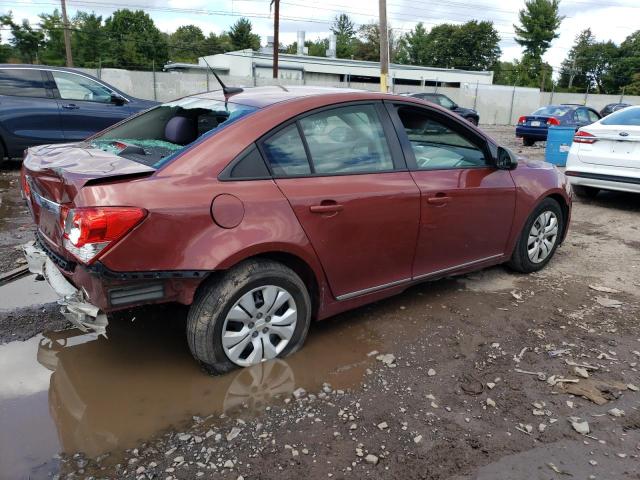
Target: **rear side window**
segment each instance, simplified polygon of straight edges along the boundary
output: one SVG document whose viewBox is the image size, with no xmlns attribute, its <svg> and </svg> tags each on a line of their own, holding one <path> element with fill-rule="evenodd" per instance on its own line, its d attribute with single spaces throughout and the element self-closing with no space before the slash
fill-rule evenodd
<svg viewBox="0 0 640 480">
<path fill-rule="evenodd" d="M 324 111 L 301 118 L 300 124 L 306 140 L 314 169 L 317 174 L 334 174 L 376 172 L 393 170 L 394 166 L 381 122 L 373 105 L 354 105 Z"/>
<path fill-rule="evenodd" d="M 292 176 L 309 175 L 311 171 L 305 150 L 303 142 L 298 130 L 297 124 L 294 123 L 278 132 L 263 142 L 263 148 L 273 172 L 277 176 Z"/>
<path fill-rule="evenodd" d="M 592 110 L 588 110 L 588 115 L 591 122 L 597 122 L 600 118 L 600 116 L 593 111 Z"/>
<path fill-rule="evenodd" d="M 47 98 L 47 93 L 43 80 L 42 71 L 34 69 L 0 69 L 0 95 Z"/>
<path fill-rule="evenodd" d="M 586 109 L 578 109 L 574 114 L 574 118 L 579 122 L 585 123 L 590 122 L 590 120 Z"/>
</svg>

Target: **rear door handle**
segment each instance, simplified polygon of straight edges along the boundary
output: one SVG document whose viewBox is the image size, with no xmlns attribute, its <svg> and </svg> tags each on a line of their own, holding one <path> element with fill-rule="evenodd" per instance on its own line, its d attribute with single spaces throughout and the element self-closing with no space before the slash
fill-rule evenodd
<svg viewBox="0 0 640 480">
<path fill-rule="evenodd" d="M 435 195 L 437 196 L 427 198 L 427 203 L 434 205 L 443 205 L 451 201 L 451 197 L 444 195 Z"/>
<path fill-rule="evenodd" d="M 62 105 L 62 108 L 70 110 L 79 109 L 79 107 L 75 104 L 64 104 L 66 105 Z"/>
<path fill-rule="evenodd" d="M 310 212 L 313 213 L 325 214 L 328 213 L 335 213 L 339 212 L 343 210 L 343 205 L 337 204 L 328 204 L 324 205 L 314 205 L 309 207 Z"/>
</svg>

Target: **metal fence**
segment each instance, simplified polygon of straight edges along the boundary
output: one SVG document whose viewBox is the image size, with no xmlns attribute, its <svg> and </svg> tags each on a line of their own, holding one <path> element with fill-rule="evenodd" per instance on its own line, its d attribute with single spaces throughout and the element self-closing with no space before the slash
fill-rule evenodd
<svg viewBox="0 0 640 480">
<path fill-rule="evenodd" d="M 481 124 L 490 125 L 515 125 L 519 116 L 529 114 L 541 106 L 562 103 L 585 104 L 599 110 L 609 103 L 623 102 L 640 105 L 640 96 L 608 95 L 549 92 L 542 92 L 538 89 L 495 85 L 465 84 L 458 88 L 427 86 L 396 85 L 392 86 L 395 93 L 403 93 L 424 91 L 444 93 L 461 106 L 477 109 Z M 116 69 L 78 69 L 98 77 L 127 93 L 135 97 L 160 101 L 167 101 L 184 96 L 219 88 L 214 76 L 209 73 L 163 72 L 135 71 Z M 271 85 L 277 83 L 281 85 L 308 85 L 353 88 L 379 92 L 379 83 L 329 82 L 317 80 L 301 80 L 283 79 L 275 80 L 256 77 L 234 77 L 221 75 L 222 80 L 229 85 L 249 87 Z"/>
</svg>

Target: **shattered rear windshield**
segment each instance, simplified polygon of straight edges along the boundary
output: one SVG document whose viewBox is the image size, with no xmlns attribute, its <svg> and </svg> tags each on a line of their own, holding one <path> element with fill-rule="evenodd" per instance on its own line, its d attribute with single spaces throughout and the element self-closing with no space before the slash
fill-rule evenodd
<svg viewBox="0 0 640 480">
<path fill-rule="evenodd" d="M 160 167 L 169 157 L 202 137 L 230 124 L 257 109 L 253 107 L 216 100 L 190 97 L 161 105 L 129 120 L 120 125 L 88 141 L 88 146 L 102 150 L 156 168 Z"/>
</svg>

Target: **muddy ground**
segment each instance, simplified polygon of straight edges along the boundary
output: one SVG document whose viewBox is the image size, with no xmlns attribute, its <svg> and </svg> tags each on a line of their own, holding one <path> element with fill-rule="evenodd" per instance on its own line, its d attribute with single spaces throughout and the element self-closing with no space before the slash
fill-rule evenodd
<svg viewBox="0 0 640 480">
<path fill-rule="evenodd" d="M 575 202 L 570 236 L 544 271 L 526 277 L 498 267 L 460 278 L 419 285 L 394 298 L 347 313 L 312 327 L 306 347 L 292 357 L 214 378 L 202 374 L 189 355 L 184 334 L 184 309 L 159 309 L 122 318 L 110 326 L 107 339 L 65 328 L 51 305 L 0 311 L 0 416 L 0 478 L 163 478 L 280 479 L 284 478 L 500 479 L 640 479 L 640 375 L 637 368 L 640 361 L 640 196 L 606 193 L 593 200 Z M 28 219 L 18 200 L 16 169 L 4 169 L 0 175 L 0 264 L 4 270 L 17 264 L 14 246 L 28 238 Z M 531 148 L 518 147 L 509 128 L 486 129 L 520 154 L 541 159 L 545 144 Z M 551 384 L 559 378 L 580 382 Z M 0 308 L 10 300 L 0 296 Z"/>
</svg>

